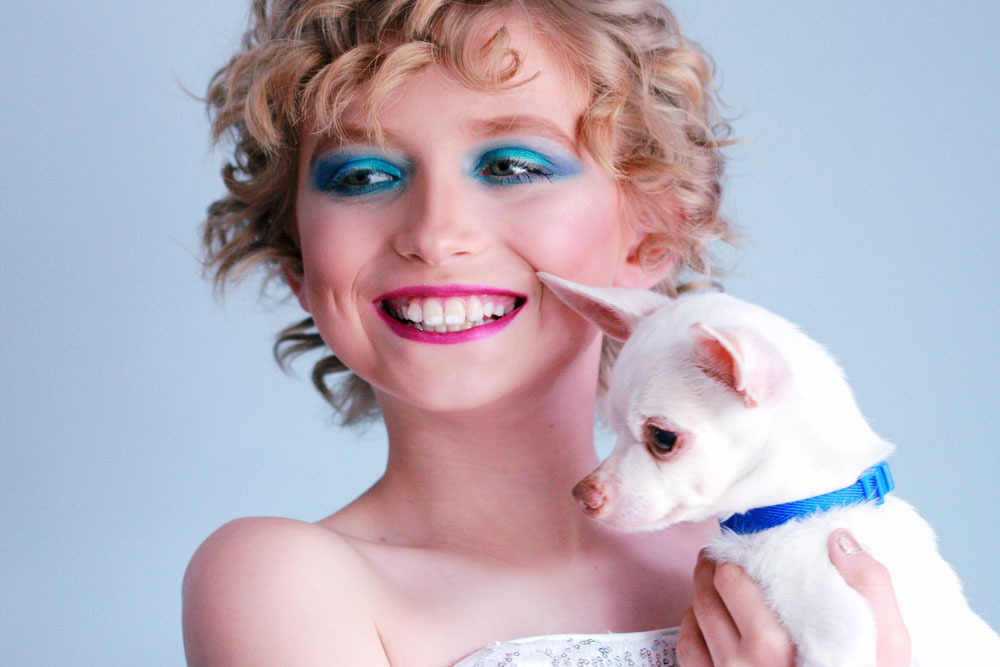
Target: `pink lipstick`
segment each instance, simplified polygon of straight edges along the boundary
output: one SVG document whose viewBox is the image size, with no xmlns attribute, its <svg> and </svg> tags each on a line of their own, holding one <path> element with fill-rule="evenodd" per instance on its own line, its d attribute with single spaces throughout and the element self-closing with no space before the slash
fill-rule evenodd
<svg viewBox="0 0 1000 667">
<path fill-rule="evenodd" d="M 394 333 L 406 339 L 424 343 L 447 344 L 466 342 L 491 336 L 506 327 L 520 311 L 527 299 L 527 295 L 486 286 L 462 285 L 438 285 L 434 286 L 411 286 L 387 292 L 372 302 L 378 314 Z"/>
</svg>

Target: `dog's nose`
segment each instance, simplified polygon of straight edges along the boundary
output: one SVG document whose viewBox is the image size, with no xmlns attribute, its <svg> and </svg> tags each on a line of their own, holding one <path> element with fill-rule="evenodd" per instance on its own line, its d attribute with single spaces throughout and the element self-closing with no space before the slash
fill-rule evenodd
<svg viewBox="0 0 1000 667">
<path fill-rule="evenodd" d="M 604 504 L 605 500 L 604 494 L 596 487 L 592 479 L 588 477 L 583 480 L 574 487 L 573 494 L 579 503 L 582 509 L 589 514 L 593 515 L 598 513 Z"/>
</svg>

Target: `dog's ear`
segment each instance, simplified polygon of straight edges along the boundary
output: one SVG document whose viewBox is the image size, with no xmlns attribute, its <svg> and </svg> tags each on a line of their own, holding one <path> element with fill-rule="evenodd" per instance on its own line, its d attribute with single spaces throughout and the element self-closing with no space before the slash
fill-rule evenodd
<svg viewBox="0 0 1000 667">
<path fill-rule="evenodd" d="M 670 297 L 644 289 L 616 287 L 596 287 L 579 284 L 538 271 L 537 276 L 559 299 L 579 314 L 596 325 L 607 335 L 618 340 L 626 340 L 631 334 L 638 322 L 655 309 L 671 301 Z"/>
<path fill-rule="evenodd" d="M 748 330 L 733 327 L 717 329 L 703 323 L 695 323 L 688 330 L 694 340 L 694 352 L 698 367 L 710 377 L 724 384 L 740 395 L 746 407 L 756 407 L 778 391 L 787 374 L 783 360 L 771 346 Z"/>
</svg>

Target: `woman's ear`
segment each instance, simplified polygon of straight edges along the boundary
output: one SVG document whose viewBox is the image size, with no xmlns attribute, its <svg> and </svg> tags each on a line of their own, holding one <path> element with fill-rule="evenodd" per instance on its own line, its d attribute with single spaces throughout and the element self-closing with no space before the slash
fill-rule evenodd
<svg viewBox="0 0 1000 667">
<path fill-rule="evenodd" d="M 635 231 L 627 255 L 617 271 L 613 285 L 622 287 L 650 289 L 657 284 L 674 269 L 676 262 L 676 257 L 665 250 L 659 262 L 652 263 L 648 259 L 643 263 L 641 250 L 649 237 L 649 233 Z"/>
<path fill-rule="evenodd" d="M 652 233 L 638 224 L 640 214 L 649 204 L 644 205 L 629 195 L 627 191 L 621 191 L 623 231 L 623 246 L 628 250 L 616 274 L 613 285 L 623 287 L 649 289 L 656 285 L 676 268 L 677 257 L 661 244 L 651 247 Z M 645 210 L 647 216 L 654 214 L 657 219 L 664 219 L 664 232 L 678 228 L 679 223 L 685 217 L 680 204 L 674 195 L 666 194 L 659 197 L 655 212 Z"/>
<path fill-rule="evenodd" d="M 301 268 L 288 261 L 281 261 L 281 272 L 284 279 L 298 300 L 302 308 L 307 312 L 311 313 L 308 301 L 307 293 L 303 286 L 304 280 Z"/>
</svg>

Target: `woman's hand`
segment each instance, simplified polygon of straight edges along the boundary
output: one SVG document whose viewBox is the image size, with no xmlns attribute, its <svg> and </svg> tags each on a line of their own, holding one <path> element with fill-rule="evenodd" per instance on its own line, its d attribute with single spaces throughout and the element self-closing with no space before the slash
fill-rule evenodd
<svg viewBox="0 0 1000 667">
<path fill-rule="evenodd" d="M 795 663 L 794 647 L 777 616 L 766 603 L 758 587 L 742 568 L 732 563 L 715 564 L 703 551 L 699 556 L 694 575 L 693 605 L 687 611 L 681 623 L 677 646 L 677 656 L 681 667 L 706 667 L 735 665 L 777 667 L 792 667 Z"/>
<path fill-rule="evenodd" d="M 677 644 L 677 657 L 682 667 L 719 667 L 727 665 L 782 667 L 795 665 L 795 648 L 776 615 L 765 602 L 759 588 L 740 567 L 731 563 L 715 564 L 702 551 L 695 569 L 693 604 L 682 621 Z M 830 558 L 847 583 L 866 599 L 874 614 L 877 633 L 877 667 L 908 667 L 910 663 L 910 640 L 899 612 L 887 569 L 861 549 L 846 530 L 832 533 L 828 542 Z"/>
</svg>

